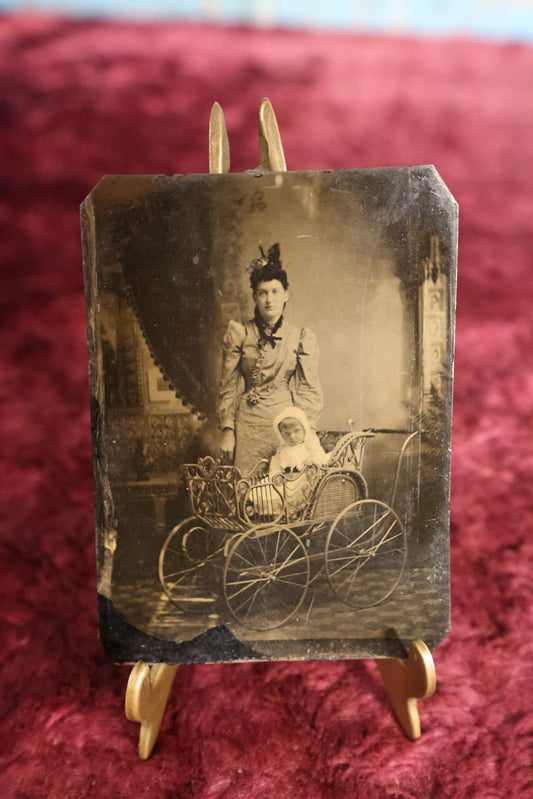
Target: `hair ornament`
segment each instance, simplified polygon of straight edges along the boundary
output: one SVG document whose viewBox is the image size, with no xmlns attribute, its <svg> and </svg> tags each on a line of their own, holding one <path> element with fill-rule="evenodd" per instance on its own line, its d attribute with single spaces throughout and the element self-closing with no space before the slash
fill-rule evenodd
<svg viewBox="0 0 533 799">
<path fill-rule="evenodd" d="M 262 268 L 268 265 L 272 268 L 278 271 L 282 271 L 282 263 L 280 259 L 280 244 L 275 242 L 268 250 L 266 254 L 261 244 L 259 246 L 259 250 L 262 256 L 253 260 L 248 267 L 248 272 L 253 272 L 254 270 Z"/>
</svg>

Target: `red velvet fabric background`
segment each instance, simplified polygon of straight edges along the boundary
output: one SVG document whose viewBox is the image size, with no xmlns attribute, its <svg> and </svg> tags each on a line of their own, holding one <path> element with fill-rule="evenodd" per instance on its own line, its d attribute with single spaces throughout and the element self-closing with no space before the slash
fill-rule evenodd
<svg viewBox="0 0 533 799">
<path fill-rule="evenodd" d="M 2 265 L 1 426 L 2 430 L 1 669 L 0 796 L 20 798 L 41 797 L 255 798 L 354 797 L 533 797 L 532 596 L 533 459 L 531 441 L 533 394 L 532 342 L 533 166 L 533 48 L 462 41 L 424 41 L 177 25 L 79 22 L 44 17 L 18 16 L 1 19 L 0 89 L 3 171 L 0 212 Z M 124 720 L 122 704 L 129 669 L 111 664 L 97 640 L 90 436 L 78 204 L 104 173 L 207 172 L 207 124 L 212 101 L 219 99 L 226 113 L 235 171 L 257 166 L 256 114 L 260 98 L 269 95 L 277 113 L 289 169 L 435 163 L 461 207 L 452 510 L 452 577 L 453 631 L 434 653 L 439 683 L 435 696 L 420 705 L 424 736 L 414 745 L 403 738 L 391 716 L 384 689 L 372 662 L 292 663 L 183 667 L 178 674 L 155 753 L 148 763 L 136 759 L 137 726 Z"/>
</svg>

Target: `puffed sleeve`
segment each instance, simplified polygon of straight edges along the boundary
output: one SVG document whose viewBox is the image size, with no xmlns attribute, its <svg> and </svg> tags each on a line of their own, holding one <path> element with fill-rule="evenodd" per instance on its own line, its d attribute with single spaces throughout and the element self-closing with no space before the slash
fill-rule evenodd
<svg viewBox="0 0 533 799">
<path fill-rule="evenodd" d="M 229 428 L 235 430 L 235 418 L 238 400 L 244 389 L 244 379 L 240 369 L 240 362 L 245 335 L 245 326 L 235 321 L 230 321 L 223 342 L 223 358 L 222 371 L 218 395 L 217 410 L 217 419 L 220 429 Z"/>
<path fill-rule="evenodd" d="M 294 380 L 294 404 L 305 412 L 312 428 L 316 428 L 317 421 L 323 406 L 323 395 L 319 375 L 319 350 L 316 338 L 310 329 L 301 329 L 297 353 L 297 365 Z"/>
</svg>

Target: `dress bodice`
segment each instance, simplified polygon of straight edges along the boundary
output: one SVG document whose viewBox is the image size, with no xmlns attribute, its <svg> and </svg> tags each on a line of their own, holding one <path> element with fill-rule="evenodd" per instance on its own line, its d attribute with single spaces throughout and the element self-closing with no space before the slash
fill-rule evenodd
<svg viewBox="0 0 533 799">
<path fill-rule="evenodd" d="M 224 340 L 223 364 L 218 399 L 218 422 L 221 429 L 235 429 L 237 441 L 235 465 L 243 471 L 250 469 L 260 458 L 270 458 L 276 447 L 276 438 L 273 428 L 273 419 L 287 406 L 296 406 L 305 412 L 311 426 L 315 426 L 322 407 L 322 393 L 318 371 L 318 344 L 310 329 L 300 329 L 284 320 L 274 336 L 268 339 L 262 338 L 254 319 L 243 324 L 233 321 L 228 326 Z"/>
</svg>

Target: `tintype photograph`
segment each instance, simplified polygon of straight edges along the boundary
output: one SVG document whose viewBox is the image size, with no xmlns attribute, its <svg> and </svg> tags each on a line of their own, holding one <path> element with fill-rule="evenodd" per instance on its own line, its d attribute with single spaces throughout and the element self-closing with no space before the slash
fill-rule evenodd
<svg viewBox="0 0 533 799">
<path fill-rule="evenodd" d="M 98 588 L 101 640 L 117 662 L 188 662 L 405 656 L 412 640 L 420 639 L 433 649 L 449 630 L 449 480 L 457 221 L 457 205 L 433 166 L 372 169 L 212 175 L 104 177 L 82 205 L 95 478 Z"/>
</svg>

